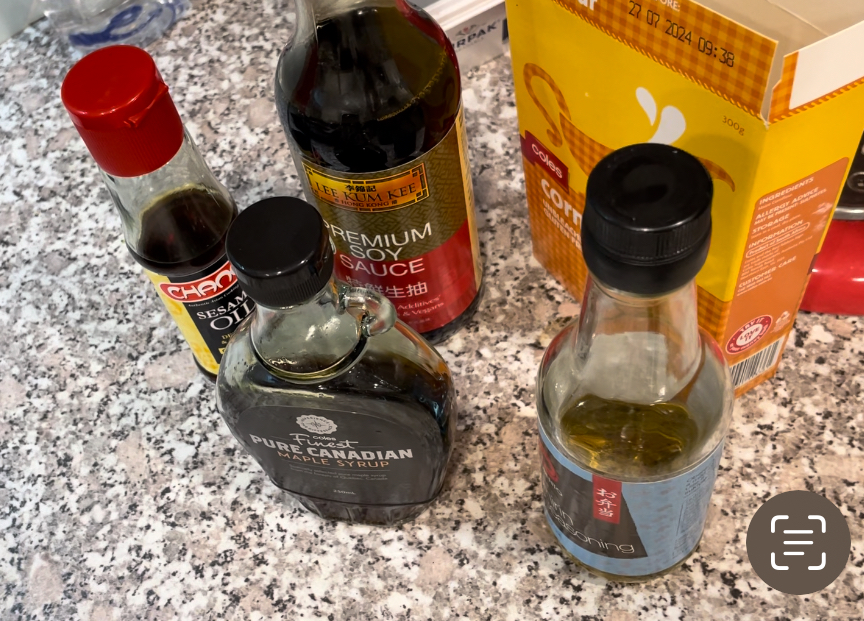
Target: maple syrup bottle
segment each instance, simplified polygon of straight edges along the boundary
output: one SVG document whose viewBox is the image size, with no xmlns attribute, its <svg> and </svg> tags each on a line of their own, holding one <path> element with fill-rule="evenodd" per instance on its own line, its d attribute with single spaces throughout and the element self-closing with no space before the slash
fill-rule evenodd
<svg viewBox="0 0 864 621">
<path fill-rule="evenodd" d="M 426 13 L 400 0 L 298 0 L 298 26 L 294 37 L 280 55 L 275 82 L 277 106 L 307 198 L 320 209 L 336 247 L 335 275 L 353 285 L 361 285 L 386 294 L 396 307 L 399 317 L 435 344 L 445 339 L 470 320 L 479 302 L 482 271 L 461 101 L 460 76 L 453 47 L 440 27 Z"/>
<path fill-rule="evenodd" d="M 186 130 L 152 58 L 143 50 L 130 46 L 109 46 L 85 56 L 67 74 L 60 94 L 75 126 L 98 165 L 122 221 L 125 242 L 133 258 L 142 265 L 191 348 L 197 365 L 206 378 L 215 381 L 222 353 L 235 328 L 255 306 L 242 292 L 225 254 L 224 239 L 238 209 L 225 187 L 213 176 Z"/>
<path fill-rule="evenodd" d="M 440 493 L 452 448 L 456 419 L 455 393 L 449 369 L 441 356 L 412 329 L 397 319 L 392 303 L 373 290 L 352 287 L 333 278 L 334 252 L 322 219 L 314 207 L 299 199 L 279 197 L 263 200 L 243 210 L 230 229 L 225 247 L 242 287 L 258 306 L 236 332 L 227 347 L 217 382 L 217 407 L 235 438 L 252 455 L 275 485 L 293 495 L 304 506 L 322 517 L 369 524 L 395 524 L 418 516 Z"/>
</svg>

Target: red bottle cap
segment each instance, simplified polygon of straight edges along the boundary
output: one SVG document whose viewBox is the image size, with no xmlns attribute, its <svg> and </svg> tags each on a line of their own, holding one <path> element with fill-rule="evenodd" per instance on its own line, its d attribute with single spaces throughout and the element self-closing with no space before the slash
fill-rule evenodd
<svg viewBox="0 0 864 621">
<path fill-rule="evenodd" d="M 183 141 L 183 124 L 166 86 L 149 54 L 140 48 L 119 45 L 104 48 L 90 53 L 75 64 L 65 77 L 61 90 L 61 98 L 73 122 L 93 157 L 103 170 L 113 176 L 134 177 L 153 172 L 167 163 L 178 151 Z"/>
</svg>

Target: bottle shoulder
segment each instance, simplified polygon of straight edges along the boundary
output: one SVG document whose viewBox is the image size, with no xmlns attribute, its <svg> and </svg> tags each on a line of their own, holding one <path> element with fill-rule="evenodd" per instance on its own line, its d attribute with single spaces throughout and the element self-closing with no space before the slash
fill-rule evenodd
<svg viewBox="0 0 864 621">
<path fill-rule="evenodd" d="M 230 196 L 214 193 L 206 188 L 183 188 L 159 198 L 144 210 L 132 231 L 126 231 L 126 243 L 132 257 L 148 271 L 170 277 L 183 277 L 207 273 L 207 269 L 218 269 L 225 261 L 225 238 L 230 225 L 237 213 L 237 209 Z"/>
<path fill-rule="evenodd" d="M 394 7 L 367 7 L 318 22 L 316 35 L 299 38 L 284 49 L 278 62 L 275 85 L 277 107 L 286 133 L 305 156 L 321 165 L 338 170 L 369 172 L 391 168 L 415 159 L 439 143 L 454 124 L 461 100 L 460 76 L 451 45 L 436 23 L 420 12 L 411 20 Z"/>
<path fill-rule="evenodd" d="M 113 200 L 121 216 L 125 240 L 134 258 L 149 271 L 171 277 L 195 274 L 219 260 L 224 254 L 224 238 L 231 223 L 238 212 L 235 202 L 228 191 L 207 166 L 187 132 L 180 149 L 166 165 L 151 173 L 138 177 L 126 178 L 103 175 Z"/>
<path fill-rule="evenodd" d="M 538 374 L 537 403 L 539 422 L 545 434 L 560 451 L 580 467 L 614 479 L 639 482 L 668 478 L 689 470 L 713 452 L 725 438 L 731 420 L 734 398 L 727 364 L 715 342 L 708 334 L 700 331 L 700 357 L 692 371 L 669 395 L 654 394 L 645 387 L 664 385 L 651 370 L 628 368 L 625 361 L 636 357 L 623 345 L 621 358 L 601 352 L 601 373 L 592 368 L 592 353 L 576 351 L 578 325 L 574 322 L 569 325 L 552 341 L 545 354 Z M 666 368 L 663 356 L 654 352 L 654 358 L 660 361 L 655 371 Z M 601 340 L 593 342 L 598 348 L 608 344 Z M 627 398 L 639 394 L 643 398 Z"/>
<path fill-rule="evenodd" d="M 629 332 L 614 334 L 597 333 L 591 336 L 589 349 L 579 342 L 580 325 L 578 317 L 569 322 L 550 342 L 545 350 L 539 367 L 538 380 L 541 384 L 547 381 L 564 382 L 574 386 L 584 384 L 589 367 L 602 362 L 606 374 L 590 373 L 591 379 L 608 380 L 615 384 L 633 379 L 634 361 L 644 362 L 645 358 L 637 357 L 638 350 L 643 349 L 649 352 L 648 358 L 653 364 L 643 366 L 663 367 L 668 364 L 671 357 L 678 353 L 668 342 L 667 337 L 659 333 L 645 332 Z M 692 360 L 692 371 L 678 389 L 683 390 L 697 378 L 711 377 L 719 384 L 731 384 L 727 363 L 718 343 L 707 331 L 699 326 L 697 339 L 699 355 Z M 664 395 L 657 395 L 656 399 L 646 394 L 645 401 L 660 400 Z M 548 376 L 552 371 L 555 376 L 550 380 Z M 664 396 L 672 397 L 673 393 Z"/>
<path fill-rule="evenodd" d="M 455 391 L 448 368 L 437 352 L 425 345 L 425 352 L 403 334 L 394 334 L 388 339 L 388 333 L 369 339 L 368 345 L 350 369 L 333 377 L 313 383 L 291 381 L 281 377 L 265 364 L 255 351 L 251 336 L 250 323 L 247 319 L 234 334 L 224 354 L 217 383 L 217 404 L 221 412 L 236 416 L 251 407 L 274 406 L 316 409 L 329 408 L 386 418 L 430 418 L 442 421 L 455 415 Z M 398 326 L 389 332 L 400 332 Z"/>
</svg>

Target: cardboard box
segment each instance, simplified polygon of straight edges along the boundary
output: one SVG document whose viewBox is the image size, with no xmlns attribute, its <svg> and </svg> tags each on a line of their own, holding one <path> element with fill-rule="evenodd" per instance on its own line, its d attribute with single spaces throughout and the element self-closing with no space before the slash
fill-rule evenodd
<svg viewBox="0 0 864 621">
<path fill-rule="evenodd" d="M 699 157 L 715 180 L 712 246 L 706 265 L 698 277 L 700 324 L 716 338 L 730 363 L 738 396 L 774 374 L 796 314 L 815 258 L 864 127 L 864 3 L 841 0 L 602 0 L 507 0 L 511 49 L 531 226 L 535 257 L 576 296 L 581 296 L 587 272 L 580 251 L 580 229 L 587 175 L 601 158 L 615 149 L 637 142 L 671 143 Z"/>
<path fill-rule="evenodd" d="M 458 58 L 461 71 L 466 72 L 496 57 L 505 51 L 506 35 L 506 12 L 503 0 L 415 0 L 414 4 L 428 12 L 442 27 L 454 47 Z"/>
</svg>

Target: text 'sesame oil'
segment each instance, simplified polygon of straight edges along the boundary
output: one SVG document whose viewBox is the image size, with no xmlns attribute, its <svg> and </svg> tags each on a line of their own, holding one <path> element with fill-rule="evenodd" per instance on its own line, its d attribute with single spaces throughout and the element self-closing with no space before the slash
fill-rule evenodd
<svg viewBox="0 0 864 621">
<path fill-rule="evenodd" d="M 136 248 L 128 248 L 133 257 L 141 264 L 190 346 L 201 369 L 214 379 L 226 345 L 237 326 L 254 308 L 254 303 L 238 286 L 236 277 L 225 254 L 225 238 L 231 222 L 237 214 L 237 208 L 231 200 L 204 187 L 192 186 L 180 188 L 158 198 L 141 212 L 139 241 Z"/>
</svg>

